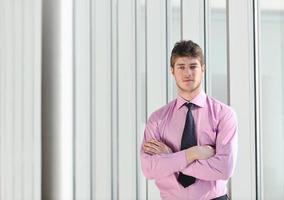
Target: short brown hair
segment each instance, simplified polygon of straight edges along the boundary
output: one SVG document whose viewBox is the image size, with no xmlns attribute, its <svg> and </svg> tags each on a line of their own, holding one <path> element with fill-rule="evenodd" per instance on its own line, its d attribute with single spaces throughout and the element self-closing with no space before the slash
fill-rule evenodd
<svg viewBox="0 0 284 200">
<path fill-rule="evenodd" d="M 198 58 L 202 66 L 204 63 L 204 57 L 203 52 L 200 46 L 192 41 L 190 40 L 182 40 L 178 42 L 177 42 L 172 50 L 170 59 L 171 67 L 174 67 L 175 61 L 177 57 L 187 57 Z"/>
</svg>

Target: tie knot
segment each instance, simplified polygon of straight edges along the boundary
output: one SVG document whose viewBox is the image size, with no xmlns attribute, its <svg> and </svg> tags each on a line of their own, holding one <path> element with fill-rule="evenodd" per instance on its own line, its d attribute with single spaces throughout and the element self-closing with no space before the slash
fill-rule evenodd
<svg viewBox="0 0 284 200">
<path fill-rule="evenodd" d="M 186 107 L 190 110 L 192 108 L 194 104 L 189 102 L 189 103 L 184 104 L 186 105 Z"/>
</svg>

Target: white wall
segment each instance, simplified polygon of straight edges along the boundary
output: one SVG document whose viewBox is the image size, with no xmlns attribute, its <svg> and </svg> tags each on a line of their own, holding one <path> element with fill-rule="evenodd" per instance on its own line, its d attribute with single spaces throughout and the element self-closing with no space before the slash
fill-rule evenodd
<svg viewBox="0 0 284 200">
<path fill-rule="evenodd" d="M 228 101 L 236 110 L 239 120 L 239 151 L 237 167 L 231 183 L 231 194 L 233 200 L 256 199 L 256 187 L 255 116 L 255 74 L 253 19 L 253 0 L 229 1 L 225 9 L 223 1 L 212 5 L 199 0 L 124 0 L 74 0 L 71 19 L 74 30 L 70 43 L 72 50 L 71 57 L 73 65 L 69 68 L 74 73 L 73 82 L 68 84 L 74 94 L 70 114 L 74 123 L 71 131 L 74 137 L 72 156 L 74 175 L 70 184 L 74 198 L 79 200 L 92 199 L 104 200 L 113 199 L 129 200 L 136 199 L 160 200 L 159 193 L 153 181 L 146 181 L 141 172 L 139 160 L 139 151 L 147 118 L 155 110 L 175 97 L 176 91 L 174 81 L 170 75 L 169 56 L 174 43 L 180 39 L 192 39 L 207 49 L 206 56 L 209 72 L 206 76 L 206 88 L 208 93 Z M 0 4 L 0 155 L 0 199 L 10 200 L 41 199 L 41 93 L 47 88 L 41 88 L 41 41 L 41 1 L 31 0 L 21 2 L 2 0 Z M 222 53 L 227 47 L 227 53 L 222 61 L 223 66 L 213 66 L 222 56 L 216 58 L 214 48 L 216 44 L 207 40 L 221 41 L 223 39 L 228 41 L 222 44 Z M 215 8 L 223 9 L 221 18 L 211 18 Z M 223 88 L 215 87 L 220 84 L 216 78 L 216 74 L 225 77 L 221 84 L 228 84 Z M 221 33 L 217 32 L 217 26 L 227 29 Z M 226 26 L 223 17 L 225 10 L 228 18 Z M 220 20 L 210 24 L 215 19 Z M 228 58 L 227 67 L 225 62 Z"/>
<path fill-rule="evenodd" d="M 0 101 L 0 200 L 33 200 L 40 199 L 41 191 L 41 166 L 40 162 L 41 156 L 41 122 L 40 118 L 41 114 L 41 42 L 41 2 L 36 0 L 18 1 L 12 1 L 4 0 L 0 2 Z"/>
<path fill-rule="evenodd" d="M 281 166 L 284 164 L 284 156 L 274 156 L 277 155 L 283 155 L 284 151 L 284 138 L 283 121 L 284 117 L 283 96 L 283 70 L 284 64 L 283 59 L 284 45 L 284 22 L 284 4 L 274 0 L 273 3 L 279 3 L 278 11 L 274 9 L 271 9 L 266 0 L 260 2 L 260 34 L 259 32 L 260 45 L 259 58 L 260 62 L 258 79 L 260 87 L 259 96 L 260 106 L 259 104 L 260 124 L 261 129 L 260 133 L 261 167 L 261 179 L 260 186 L 261 190 L 260 194 L 263 199 L 272 199 L 279 200 L 284 198 L 284 181 L 283 183 L 284 173 Z"/>
<path fill-rule="evenodd" d="M 125 2 L 119 1 L 98 1 L 92 1 L 92 17 L 90 23 L 87 19 L 86 24 L 91 23 L 91 57 L 85 57 L 90 60 L 91 69 L 83 69 L 91 72 L 91 89 L 92 93 L 90 107 L 92 111 L 91 116 L 91 136 L 86 133 L 84 138 L 91 137 L 91 144 L 92 153 L 91 181 L 92 189 L 92 196 L 98 199 L 159 199 L 159 193 L 152 181 L 146 181 L 141 172 L 139 160 L 139 150 L 147 117 L 157 108 L 174 98 L 176 93 L 174 82 L 169 74 L 169 55 L 174 43 L 181 38 L 186 39 L 193 39 L 203 47 L 209 45 L 204 36 L 215 39 L 214 32 L 215 28 L 205 23 L 204 11 L 209 12 L 216 4 L 204 4 L 199 0 L 183 1 L 169 1 L 157 0 L 153 1 L 141 0 Z M 222 28 L 227 29 L 229 41 L 223 44 L 232 54 L 229 58 L 229 67 L 222 66 L 222 73 L 219 66 L 208 66 L 212 72 L 207 74 L 207 89 L 214 94 L 221 94 L 220 98 L 227 99 L 235 107 L 240 119 L 240 140 L 239 145 L 245 147 L 240 150 L 239 161 L 232 183 L 232 199 L 242 199 L 244 195 L 250 199 L 255 199 L 255 159 L 253 93 L 253 71 L 248 66 L 253 65 L 253 57 L 247 56 L 253 54 L 253 31 L 249 29 L 252 15 L 241 15 L 239 11 L 245 9 L 252 14 L 252 1 L 229 4 L 225 9 L 229 17 L 228 23 L 234 24 L 229 26 L 222 22 Z M 231 84 L 224 88 L 209 88 L 214 81 L 214 73 L 220 73 L 231 79 Z M 242 72 L 238 62 L 242 62 L 242 66 L 247 70 L 243 78 L 241 91 L 235 80 L 239 78 Z M 217 61 L 210 49 L 206 53 L 206 58 Z M 243 29 L 243 40 L 239 41 L 237 29 Z M 86 41 L 87 35 L 75 39 Z M 251 108 L 250 115 L 242 114 Z M 242 181 L 244 177 L 250 177 L 244 184 Z M 82 138 L 78 130 L 76 138 Z M 85 6 L 85 17 L 89 11 Z M 243 96 L 243 101 L 239 101 L 239 96 Z M 77 49 L 75 54 L 79 55 L 80 50 Z M 241 47 L 236 50 L 235 45 L 239 45 Z M 244 59 L 238 59 L 240 53 Z M 225 77 L 223 84 L 228 83 Z M 211 20 L 210 16 L 205 20 Z M 85 31 L 89 30 L 85 25 Z M 88 77 L 85 83 L 89 83 Z M 84 151 L 88 154 L 88 148 Z"/>
<path fill-rule="evenodd" d="M 159 193 L 153 181 L 146 181 L 141 172 L 139 157 L 140 146 L 147 118 L 152 112 L 175 97 L 175 86 L 170 73 L 169 56 L 174 43 L 182 37 L 188 39 L 194 37 L 199 40 L 203 41 L 203 10 L 201 1 L 168 1 L 160 0 L 150 1 L 146 0 L 128 1 L 105 1 L 95 0 L 92 7 L 93 16 L 91 36 L 92 42 L 92 89 L 93 93 L 91 106 L 93 111 L 92 142 L 92 157 L 93 161 L 92 174 L 93 196 L 97 199 L 160 199 Z M 195 28 L 199 28 L 200 32 L 196 32 Z M 192 7 L 191 2 L 197 7 Z"/>
<path fill-rule="evenodd" d="M 256 199 L 256 173 L 255 130 L 256 132 L 255 123 L 255 90 L 254 75 L 255 71 L 254 48 L 254 34 L 253 30 L 254 26 L 253 19 L 253 1 L 241 0 L 239 1 L 229 1 L 228 9 L 229 15 L 228 21 L 229 39 L 229 45 L 228 49 L 229 53 L 229 66 L 228 70 L 229 74 L 229 101 L 237 113 L 239 126 L 238 129 L 238 154 L 237 163 L 234 175 L 231 182 L 232 198 L 237 200 L 248 199 Z"/>
</svg>

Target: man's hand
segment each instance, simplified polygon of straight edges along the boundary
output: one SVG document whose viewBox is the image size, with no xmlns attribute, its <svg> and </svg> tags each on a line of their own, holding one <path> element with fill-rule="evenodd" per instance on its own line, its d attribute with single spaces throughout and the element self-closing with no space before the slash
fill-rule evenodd
<svg viewBox="0 0 284 200">
<path fill-rule="evenodd" d="M 208 145 L 204 146 L 195 146 L 187 149 L 186 151 L 186 155 L 188 163 L 190 163 L 194 161 L 195 160 L 204 160 L 209 158 L 215 155 L 215 149 L 212 147 Z"/>
<path fill-rule="evenodd" d="M 172 153 L 171 147 L 170 149 L 166 144 L 165 144 L 162 142 L 155 140 L 151 139 L 153 140 L 147 141 L 149 142 L 144 143 L 143 148 L 144 152 L 150 155 L 154 155 L 159 154 L 157 155 L 164 154 Z"/>
</svg>

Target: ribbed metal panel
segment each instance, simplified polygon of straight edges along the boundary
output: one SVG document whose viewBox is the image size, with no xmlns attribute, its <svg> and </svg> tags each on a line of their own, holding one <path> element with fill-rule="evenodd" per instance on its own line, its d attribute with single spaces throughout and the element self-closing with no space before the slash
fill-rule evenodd
<svg viewBox="0 0 284 200">
<path fill-rule="evenodd" d="M 41 99 L 41 69 L 40 65 L 41 49 L 41 43 L 40 39 L 41 31 L 41 2 L 36 0 L 18 1 L 9 1 L 5 0 L 0 2 L 0 68 L 0 199 L 11 200 L 33 200 L 40 199 L 40 181 L 41 177 L 40 173 L 41 169 L 40 155 L 41 149 L 41 122 L 40 117 L 41 107 L 40 103 Z"/>
</svg>

